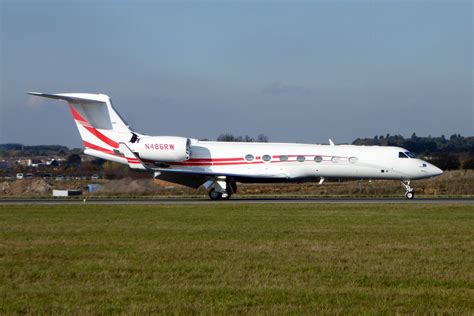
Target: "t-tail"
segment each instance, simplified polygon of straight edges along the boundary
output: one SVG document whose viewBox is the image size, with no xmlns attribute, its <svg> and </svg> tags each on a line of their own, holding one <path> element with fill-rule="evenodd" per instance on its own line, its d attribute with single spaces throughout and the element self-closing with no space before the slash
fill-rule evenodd
<svg viewBox="0 0 474 316">
<path fill-rule="evenodd" d="M 124 156 L 120 151 L 120 143 L 126 143 L 138 135 L 131 130 L 127 124 L 114 108 L 110 99 L 107 95 L 101 94 L 72 93 L 62 94 L 47 94 L 35 92 L 27 92 L 31 95 L 54 99 L 67 101 L 72 115 L 80 134 L 85 148 L 85 152 L 94 156 L 123 163 Z"/>
</svg>

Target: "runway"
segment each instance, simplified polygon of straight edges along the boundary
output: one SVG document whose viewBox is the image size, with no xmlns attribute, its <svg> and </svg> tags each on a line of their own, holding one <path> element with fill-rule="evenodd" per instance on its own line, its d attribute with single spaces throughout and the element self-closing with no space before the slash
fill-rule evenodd
<svg viewBox="0 0 474 316">
<path fill-rule="evenodd" d="M 0 205 L 76 205 L 87 204 L 110 205 L 192 205 L 215 204 L 295 204 L 299 203 L 310 204 L 408 204 L 459 204 L 474 205 L 474 198 L 417 198 L 410 200 L 403 198 L 257 198 L 253 199 L 241 198 L 219 201 L 213 201 L 206 199 L 179 199 L 175 198 L 173 199 L 92 199 L 87 200 L 79 199 L 24 199 L 0 200 Z"/>
</svg>

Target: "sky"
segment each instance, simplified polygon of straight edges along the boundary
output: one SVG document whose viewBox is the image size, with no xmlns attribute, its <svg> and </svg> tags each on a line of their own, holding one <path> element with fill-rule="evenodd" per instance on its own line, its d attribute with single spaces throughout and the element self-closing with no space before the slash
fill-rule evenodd
<svg viewBox="0 0 474 316">
<path fill-rule="evenodd" d="M 114 106 L 136 131 L 151 135 L 169 135 L 214 139 L 222 133 L 256 136 L 263 133 L 276 142 L 327 143 L 329 137 L 337 143 L 350 143 L 356 138 L 390 134 L 434 136 L 457 134 L 474 136 L 473 91 L 473 3 L 469 1 L 163 1 L 50 1 L 0 0 L 0 143 L 53 144 L 80 147 L 81 141 L 65 102 L 41 99 L 26 95 L 27 90 L 51 93 L 83 92 L 108 94 L 113 100 Z"/>
</svg>

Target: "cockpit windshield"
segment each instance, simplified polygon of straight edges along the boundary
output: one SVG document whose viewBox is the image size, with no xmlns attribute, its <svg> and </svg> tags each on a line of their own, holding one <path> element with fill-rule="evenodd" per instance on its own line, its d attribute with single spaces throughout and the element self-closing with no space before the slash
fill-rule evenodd
<svg viewBox="0 0 474 316">
<path fill-rule="evenodd" d="M 416 155 L 410 152 L 399 152 L 399 158 L 416 158 Z"/>
</svg>

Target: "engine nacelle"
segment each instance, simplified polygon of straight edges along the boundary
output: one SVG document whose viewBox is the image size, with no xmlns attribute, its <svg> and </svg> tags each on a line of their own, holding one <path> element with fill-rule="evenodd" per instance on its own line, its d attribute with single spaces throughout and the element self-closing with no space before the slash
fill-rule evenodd
<svg viewBox="0 0 474 316">
<path fill-rule="evenodd" d="M 140 137 L 139 141 L 132 145 L 134 151 L 138 153 L 140 158 L 146 160 L 151 160 L 161 162 L 180 162 L 188 160 L 190 157 L 191 140 L 183 137 L 163 136 L 157 136 L 153 137 Z"/>
</svg>

